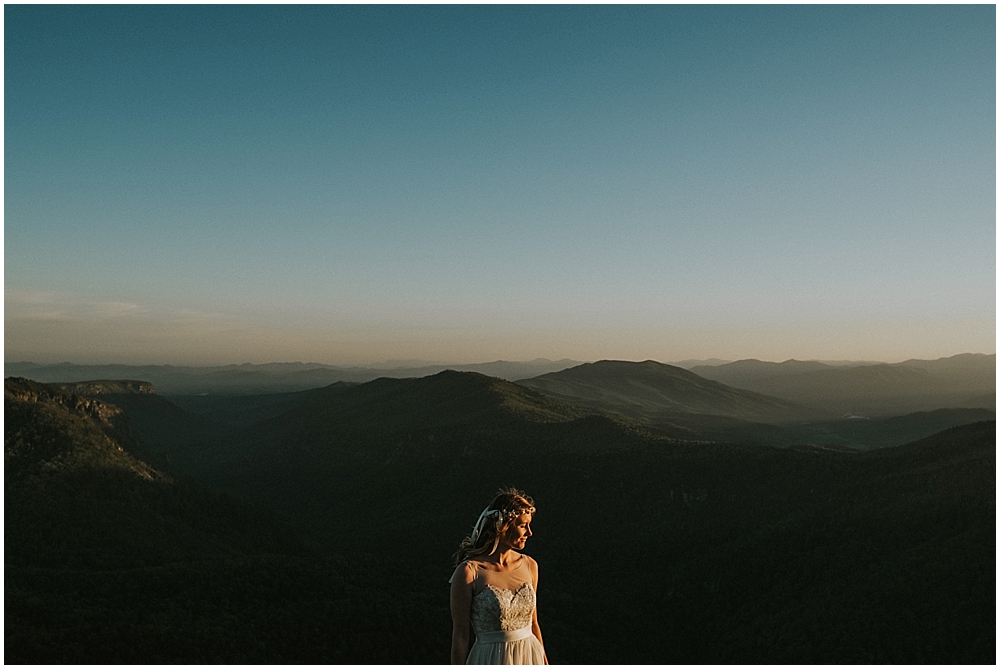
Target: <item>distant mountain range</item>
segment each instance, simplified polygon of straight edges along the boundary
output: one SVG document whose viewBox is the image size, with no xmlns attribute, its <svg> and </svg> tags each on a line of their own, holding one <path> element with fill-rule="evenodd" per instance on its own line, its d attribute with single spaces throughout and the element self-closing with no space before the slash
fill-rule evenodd
<svg viewBox="0 0 1000 669">
<path fill-rule="evenodd" d="M 538 359 L 524 362 L 499 361 L 471 364 L 413 366 L 409 363 L 398 367 L 340 367 L 315 363 L 289 363 L 249 364 L 199 367 L 164 365 L 77 365 L 68 362 L 48 365 L 25 362 L 5 363 L 5 376 L 19 376 L 46 383 L 80 382 L 95 379 L 142 379 L 153 384 L 158 392 L 165 395 L 216 394 L 255 394 L 285 392 L 313 389 L 337 382 L 365 382 L 380 378 L 419 378 L 447 370 L 470 371 L 509 380 L 531 377 L 577 365 L 578 361 Z"/>
<path fill-rule="evenodd" d="M 705 374 L 729 378 L 734 383 L 785 388 L 786 396 L 805 397 L 817 403 L 811 406 L 709 380 L 678 367 L 654 362 L 603 361 L 585 364 L 519 381 L 519 385 L 568 403 L 574 411 L 617 416 L 673 439 L 787 446 L 810 444 L 866 449 L 900 444 L 955 425 L 994 418 L 991 369 L 995 356 L 966 355 L 934 361 L 910 361 L 900 364 L 842 368 L 815 361 L 774 363 L 743 361 L 700 370 Z M 285 414 L 311 398 L 345 390 L 358 382 L 343 382 L 301 391 L 247 394 L 247 386 L 239 387 L 239 394 L 217 393 L 163 396 L 153 393 L 154 387 L 146 381 L 91 381 L 59 384 L 63 388 L 81 395 L 101 397 L 126 409 L 153 450 L 166 453 L 182 469 L 205 463 L 203 451 L 212 451 L 223 433 Z M 229 381 L 262 374 L 297 374 L 307 370 L 298 363 L 237 367 Z M 397 411 L 389 407 L 374 415 L 376 421 Z M 388 381 L 384 380 L 359 391 L 359 397 Z M 421 388 L 423 381 L 400 388 Z M 859 422 L 858 415 L 877 419 Z M 199 371 L 211 377 L 220 372 Z M 901 389 L 910 394 L 900 399 Z M 882 419 L 895 416 L 893 423 Z"/>
<path fill-rule="evenodd" d="M 716 358 L 711 358 L 707 359 L 691 359 L 666 363 L 685 369 L 689 369 L 696 366 L 712 366 L 726 364 L 733 361 Z"/>
<path fill-rule="evenodd" d="M 621 416 L 674 437 L 738 443 L 748 443 L 784 447 L 807 444 L 865 449 L 899 445 L 960 424 L 995 419 L 993 408 L 939 408 L 871 419 L 842 415 L 836 402 L 817 404 L 832 411 L 795 404 L 786 400 L 734 388 L 678 368 L 650 361 L 643 362 L 601 361 L 517 382 L 562 400 Z M 759 363 L 755 360 L 729 364 L 731 377 L 743 379 L 754 371 L 763 383 L 775 379 L 815 379 L 809 375 L 830 370 L 856 380 L 887 375 L 884 365 L 859 368 L 854 374 L 816 362 Z M 852 405 L 870 409 L 890 403 L 905 410 L 909 406 L 934 406 L 934 394 L 926 392 L 926 387 L 915 388 L 909 405 L 898 402 L 897 387 L 890 385 L 884 396 L 870 389 Z M 922 369 L 888 369 L 888 374 L 918 374 L 925 379 Z M 963 368 L 959 359 L 955 365 L 937 363 L 939 369 Z M 845 385 L 840 391 L 847 394 L 853 386 Z M 947 407 L 954 400 L 950 395 L 943 402 Z M 824 399 L 817 394 L 812 399 Z"/>
<path fill-rule="evenodd" d="M 691 360 L 665 367 L 685 368 L 703 378 L 725 384 L 736 390 L 748 391 L 814 410 L 812 414 L 887 416 L 946 408 L 995 408 L 995 355 L 965 354 L 934 360 L 911 360 L 901 363 L 787 361 L 780 363 L 746 360 L 727 362 L 717 359 L 702 361 Z M 339 367 L 314 363 L 249 364 L 208 367 L 53 364 L 43 365 L 27 362 L 5 363 L 5 373 L 44 382 L 77 382 L 98 379 L 139 379 L 153 384 L 157 393 L 167 396 L 220 395 L 262 395 L 311 390 L 339 382 L 362 383 L 379 378 L 422 378 L 448 369 L 475 372 L 507 380 L 551 385 L 551 380 L 536 382 L 537 377 L 581 366 L 578 361 L 541 359 L 524 362 L 499 361 L 465 365 L 420 365 L 416 362 L 400 362 L 398 367 L 381 368 Z M 721 415 L 757 420 L 764 414 L 732 407 Z M 648 398 L 628 397 L 628 404 L 646 405 Z M 599 398 L 569 394 L 577 399 L 597 402 Z M 767 420 L 787 420 L 773 410 Z M 659 409 L 666 410 L 673 405 L 670 401 Z"/>
<path fill-rule="evenodd" d="M 825 409 L 838 414 L 856 414 L 870 416 L 884 416 L 946 408 L 995 408 L 996 355 L 963 354 L 937 360 L 910 360 L 901 363 L 869 365 L 854 367 L 836 367 L 816 362 L 787 361 L 779 363 L 745 360 L 722 365 L 693 367 L 691 371 L 702 376 L 731 386 Z"/>
</svg>

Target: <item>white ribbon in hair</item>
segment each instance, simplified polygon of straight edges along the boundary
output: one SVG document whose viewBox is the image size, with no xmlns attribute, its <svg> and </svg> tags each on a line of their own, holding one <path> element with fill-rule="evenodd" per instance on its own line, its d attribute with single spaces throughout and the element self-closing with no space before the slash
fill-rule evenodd
<svg viewBox="0 0 1000 669">
<path fill-rule="evenodd" d="M 485 520 L 490 517 L 502 515 L 500 509 L 490 509 L 487 507 L 481 514 L 475 525 L 471 535 L 471 541 L 473 546 L 474 546 L 481 532 Z"/>
</svg>

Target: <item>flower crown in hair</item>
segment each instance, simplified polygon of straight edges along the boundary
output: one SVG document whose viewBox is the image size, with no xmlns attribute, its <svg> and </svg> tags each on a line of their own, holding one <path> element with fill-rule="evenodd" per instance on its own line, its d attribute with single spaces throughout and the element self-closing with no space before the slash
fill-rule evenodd
<svg viewBox="0 0 1000 669">
<path fill-rule="evenodd" d="M 499 509 L 490 509 L 487 507 L 481 514 L 474 527 L 471 537 L 472 546 L 478 539 L 486 520 L 490 518 L 497 518 L 501 523 L 526 513 L 534 513 L 535 509 L 532 505 L 524 508 L 515 509 L 505 512 Z"/>
</svg>

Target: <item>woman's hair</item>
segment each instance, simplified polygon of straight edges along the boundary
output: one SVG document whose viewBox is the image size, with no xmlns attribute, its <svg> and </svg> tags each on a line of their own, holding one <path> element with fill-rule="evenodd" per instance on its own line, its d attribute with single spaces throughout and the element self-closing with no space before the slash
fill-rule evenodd
<svg viewBox="0 0 1000 669">
<path fill-rule="evenodd" d="M 497 550 L 500 540 L 516 519 L 525 513 L 535 513 L 534 501 L 523 492 L 512 487 L 500 490 L 488 507 L 484 510 L 470 535 L 463 539 L 455 556 L 456 565 L 468 559 L 484 555 L 490 555 Z"/>
</svg>

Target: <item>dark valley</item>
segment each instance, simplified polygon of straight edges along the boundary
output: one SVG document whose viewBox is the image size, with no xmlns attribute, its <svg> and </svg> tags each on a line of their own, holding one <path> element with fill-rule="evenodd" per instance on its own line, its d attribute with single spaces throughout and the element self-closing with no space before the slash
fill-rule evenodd
<svg viewBox="0 0 1000 669">
<path fill-rule="evenodd" d="M 447 588 L 452 554 L 487 500 L 500 485 L 517 485 L 532 494 L 539 509 L 527 551 L 540 563 L 539 615 L 552 663 L 991 663 L 995 657 L 995 417 L 982 371 L 995 357 L 891 365 L 828 383 L 813 376 L 851 369 L 739 363 L 689 371 L 671 365 L 610 361 L 546 370 L 517 383 L 471 371 L 449 370 L 405 378 L 342 379 L 315 387 L 163 394 L 134 368 L 116 369 L 120 380 L 7 378 L 5 384 L 5 661 L 15 663 L 440 663 L 447 661 L 450 635 Z M 853 387 L 867 415 L 844 417 L 845 394 Z M 898 374 L 924 380 L 902 392 Z"/>
</svg>

